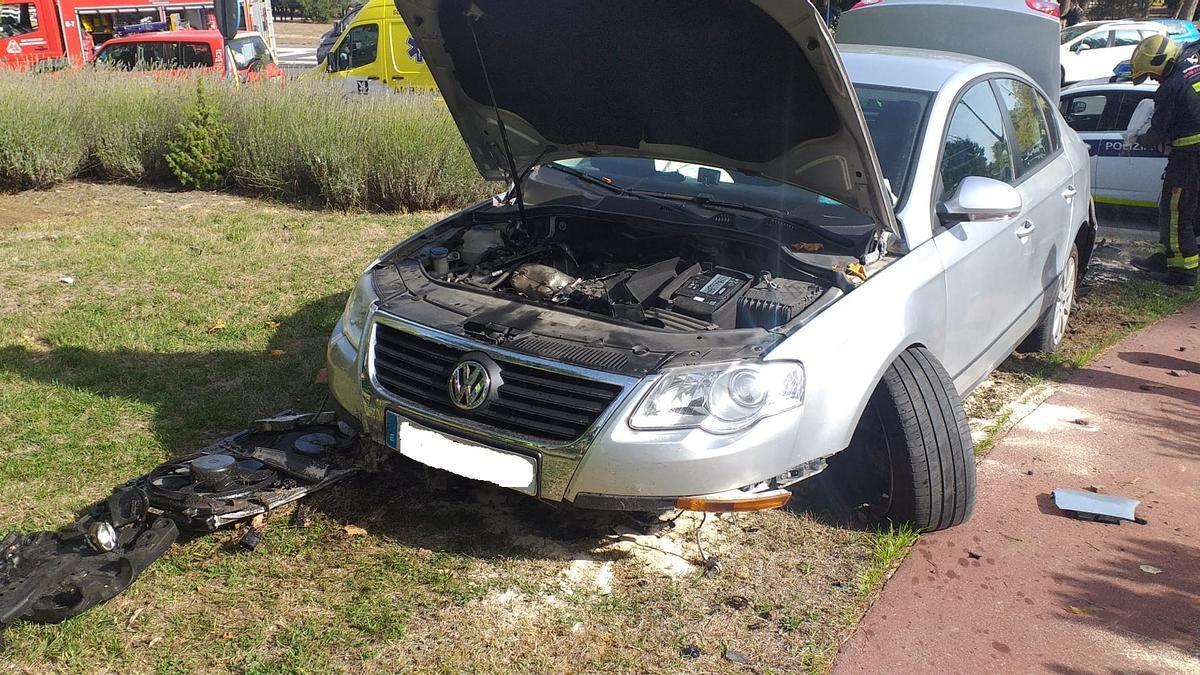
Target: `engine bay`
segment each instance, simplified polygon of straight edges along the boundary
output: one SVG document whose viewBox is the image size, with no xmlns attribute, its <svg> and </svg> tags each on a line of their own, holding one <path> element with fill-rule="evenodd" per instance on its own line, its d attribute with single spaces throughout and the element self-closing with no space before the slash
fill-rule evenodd
<svg viewBox="0 0 1200 675">
<path fill-rule="evenodd" d="M 414 252 L 427 276 L 436 281 L 546 305 L 565 307 L 625 323 L 668 331 L 693 332 L 750 328 L 773 329 L 791 322 L 828 290 L 832 284 L 787 263 L 787 250 L 779 244 L 685 233 L 676 228 L 652 224 L 615 223 L 599 217 L 543 216 L 520 228 L 511 221 L 475 222 L 454 229 Z"/>
</svg>

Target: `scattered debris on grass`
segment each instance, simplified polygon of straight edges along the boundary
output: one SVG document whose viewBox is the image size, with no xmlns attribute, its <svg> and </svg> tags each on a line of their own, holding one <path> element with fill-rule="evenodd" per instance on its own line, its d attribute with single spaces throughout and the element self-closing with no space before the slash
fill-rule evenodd
<svg viewBox="0 0 1200 675">
<path fill-rule="evenodd" d="M 300 421 L 320 418 L 320 413 L 304 415 L 288 411 L 259 422 L 260 426 L 289 417 L 291 431 L 245 431 L 217 441 L 196 454 L 166 462 L 145 475 L 114 488 L 110 497 L 92 506 L 80 520 L 55 532 L 12 533 L 0 539 L 0 633 L 20 619 L 41 623 L 59 623 L 109 600 L 126 589 L 177 540 L 180 528 L 207 532 L 251 518 L 250 529 L 238 540 L 241 548 L 252 551 L 262 542 L 266 514 L 356 473 L 348 464 L 357 453 L 358 439 L 339 434 L 335 426 L 301 425 Z M 330 440 L 314 451 L 311 439 L 319 434 Z"/>
</svg>

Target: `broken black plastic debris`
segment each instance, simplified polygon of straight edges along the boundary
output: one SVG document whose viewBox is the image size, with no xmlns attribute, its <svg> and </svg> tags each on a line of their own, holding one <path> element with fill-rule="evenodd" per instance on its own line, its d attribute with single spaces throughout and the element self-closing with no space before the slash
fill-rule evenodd
<svg viewBox="0 0 1200 675">
<path fill-rule="evenodd" d="M 701 655 L 701 651 L 699 647 L 693 644 L 689 644 L 681 649 L 681 654 L 684 658 L 691 659 L 697 658 Z"/>
<path fill-rule="evenodd" d="M 262 541 L 264 537 L 263 532 L 257 529 L 251 528 L 246 531 L 239 541 L 239 546 L 243 549 L 249 552 L 255 551 Z"/>
<path fill-rule="evenodd" d="M 121 528 L 112 528 L 107 503 L 102 503 L 76 522 L 58 531 L 8 535 L 0 543 L 0 630 L 21 619 L 42 623 L 58 623 L 110 599 L 124 590 L 176 540 L 179 531 L 171 520 L 163 517 L 145 518 L 123 524 Z M 106 551 L 95 548 L 88 534 L 99 523 L 113 530 L 114 537 L 111 549 Z"/>
<path fill-rule="evenodd" d="M 84 517 L 56 532 L 13 533 L 0 538 L 0 631 L 18 620 L 52 623 L 63 621 L 119 594 L 170 547 L 182 528 L 206 531 L 262 515 L 354 474 L 359 447 L 354 437 L 341 433 L 329 416 L 288 412 L 297 418 L 286 422 L 273 418 L 259 428 L 287 424 L 287 429 L 242 432 L 222 439 L 191 456 L 173 460 L 114 489 L 110 497 L 94 505 Z M 316 433 L 334 440 L 323 447 L 320 460 L 297 451 L 296 439 Z M 242 547 L 252 550 L 263 542 L 262 518 L 258 518 L 241 540 Z M 315 425 L 304 421 L 315 417 L 325 423 Z"/>
</svg>

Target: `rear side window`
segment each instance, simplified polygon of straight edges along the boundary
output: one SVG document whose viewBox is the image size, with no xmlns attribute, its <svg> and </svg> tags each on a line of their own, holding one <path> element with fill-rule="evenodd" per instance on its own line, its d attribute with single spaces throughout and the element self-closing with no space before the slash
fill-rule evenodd
<svg viewBox="0 0 1200 675">
<path fill-rule="evenodd" d="M 1047 160 L 1054 150 L 1054 141 L 1044 116 L 1037 91 L 1025 83 L 1009 79 L 998 79 L 996 83 L 1000 99 L 1010 121 L 1015 137 L 1016 155 L 1015 160 L 1017 177 L 1031 173 Z"/>
<path fill-rule="evenodd" d="M 1144 100 L 1153 98 L 1153 93 L 1147 92 L 1124 92 L 1121 96 L 1121 101 L 1120 105 L 1109 130 L 1118 131 L 1125 131 L 1128 127 L 1133 114 L 1138 105 Z"/>
<path fill-rule="evenodd" d="M 1113 47 L 1123 47 L 1136 46 L 1141 40 L 1141 35 L 1137 30 L 1127 29 L 1114 31 Z"/>
<path fill-rule="evenodd" d="M 941 169 L 942 193 L 939 200 L 946 200 L 955 193 L 964 178 L 971 176 L 980 176 L 1011 183 L 1014 177 L 1003 116 L 989 82 L 982 82 L 974 85 L 958 102 L 951 117 L 943 150 Z"/>
<path fill-rule="evenodd" d="M 149 42 L 141 44 L 141 57 L 138 65 L 139 69 L 151 70 L 156 69 L 173 69 L 178 67 L 178 43 L 170 42 Z"/>
<path fill-rule="evenodd" d="M 1055 153 L 1061 146 L 1058 122 L 1058 115 L 1053 106 L 1041 93 L 1035 92 L 1037 95 L 1038 102 L 1050 133 L 1051 151 Z"/>
<path fill-rule="evenodd" d="M 181 43 L 180 68 L 208 68 L 214 65 L 213 54 L 209 43 Z"/>
</svg>

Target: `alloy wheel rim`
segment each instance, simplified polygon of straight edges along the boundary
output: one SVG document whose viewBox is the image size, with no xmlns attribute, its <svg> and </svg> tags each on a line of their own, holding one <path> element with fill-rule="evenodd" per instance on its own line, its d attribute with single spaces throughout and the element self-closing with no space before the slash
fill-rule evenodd
<svg viewBox="0 0 1200 675">
<path fill-rule="evenodd" d="M 1054 311 L 1054 319 L 1052 331 L 1052 337 L 1055 347 L 1061 342 L 1065 335 L 1066 328 L 1071 312 L 1074 300 L 1076 281 L 1076 262 L 1074 257 L 1069 257 L 1062 278 L 1062 284 L 1059 290 Z"/>
</svg>

